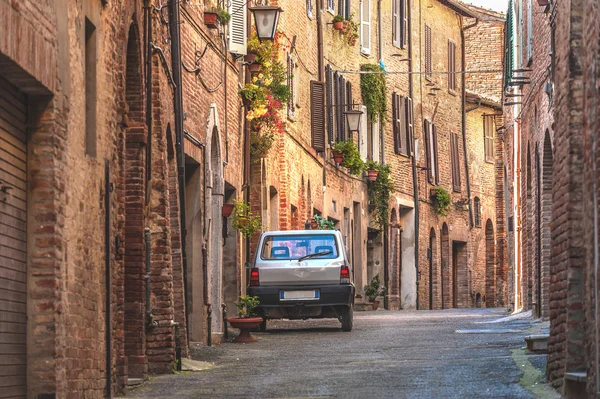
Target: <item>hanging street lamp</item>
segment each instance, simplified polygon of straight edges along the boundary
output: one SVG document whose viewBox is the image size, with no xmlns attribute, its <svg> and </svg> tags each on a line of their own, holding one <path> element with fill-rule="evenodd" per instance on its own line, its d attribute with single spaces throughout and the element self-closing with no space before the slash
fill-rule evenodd
<svg viewBox="0 0 600 399">
<path fill-rule="evenodd" d="M 247 8 L 253 13 L 258 39 L 262 41 L 266 40 L 273 41 L 277 30 L 277 26 L 280 13 L 284 11 L 280 8 L 275 6 L 256 6 Z"/>
<path fill-rule="evenodd" d="M 349 130 L 352 132 L 360 130 L 360 126 L 361 118 L 363 114 L 363 112 L 359 110 L 354 110 L 350 110 L 344 111 L 346 118 Z"/>
</svg>

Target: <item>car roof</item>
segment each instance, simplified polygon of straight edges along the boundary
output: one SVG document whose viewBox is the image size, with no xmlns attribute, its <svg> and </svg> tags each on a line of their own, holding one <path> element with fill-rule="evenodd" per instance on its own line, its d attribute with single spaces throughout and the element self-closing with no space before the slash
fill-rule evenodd
<svg viewBox="0 0 600 399">
<path fill-rule="evenodd" d="M 291 235 L 329 235 L 339 233 L 339 230 L 285 230 L 283 231 L 270 231 L 262 233 L 266 236 L 270 236 Z"/>
</svg>

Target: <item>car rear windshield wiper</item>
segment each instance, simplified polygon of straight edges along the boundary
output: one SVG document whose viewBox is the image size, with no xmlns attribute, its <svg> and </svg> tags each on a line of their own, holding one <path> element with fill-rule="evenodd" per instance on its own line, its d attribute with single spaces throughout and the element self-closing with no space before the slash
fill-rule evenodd
<svg viewBox="0 0 600 399">
<path fill-rule="evenodd" d="M 331 250 L 327 250 L 329 251 L 325 251 L 317 253 L 306 255 L 298 259 L 298 262 L 300 262 L 306 259 L 323 256 L 329 255 L 333 253 Z"/>
</svg>

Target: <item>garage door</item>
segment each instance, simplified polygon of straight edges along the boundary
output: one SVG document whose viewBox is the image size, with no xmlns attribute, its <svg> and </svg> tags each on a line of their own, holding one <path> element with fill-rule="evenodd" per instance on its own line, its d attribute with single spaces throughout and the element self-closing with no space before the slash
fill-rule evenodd
<svg viewBox="0 0 600 399">
<path fill-rule="evenodd" d="M 25 129 L 27 108 L 25 96 L 4 79 L 0 78 L 0 398 L 26 398 L 26 390 L 26 240 L 26 133 Z"/>
</svg>

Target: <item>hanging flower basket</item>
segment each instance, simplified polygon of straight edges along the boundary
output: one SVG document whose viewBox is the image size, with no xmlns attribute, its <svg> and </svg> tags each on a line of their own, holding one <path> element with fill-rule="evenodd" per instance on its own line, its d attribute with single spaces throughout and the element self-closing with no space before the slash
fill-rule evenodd
<svg viewBox="0 0 600 399">
<path fill-rule="evenodd" d="M 344 158 L 342 153 L 338 151 L 333 150 L 332 153 L 334 161 L 339 164 L 340 163 L 342 162 Z"/>
<path fill-rule="evenodd" d="M 375 170 L 367 170 L 367 174 L 368 180 L 372 182 L 376 181 L 379 173 L 379 170 L 373 169 Z"/>
<path fill-rule="evenodd" d="M 232 204 L 224 203 L 222 209 L 222 216 L 224 217 L 228 217 L 231 215 L 234 208 L 234 204 Z"/>
<path fill-rule="evenodd" d="M 218 27 L 218 12 L 206 11 L 204 13 L 204 22 L 209 28 L 213 28 L 214 29 Z"/>
<path fill-rule="evenodd" d="M 333 28 L 337 30 L 338 31 L 343 31 L 344 29 L 344 21 L 335 21 L 337 22 L 333 22 Z"/>
</svg>

